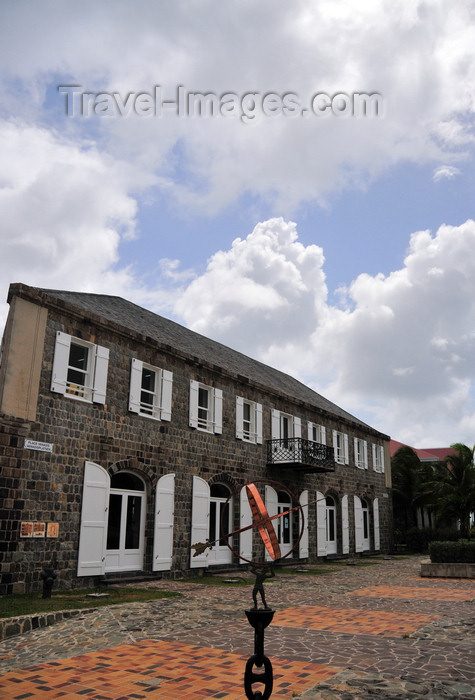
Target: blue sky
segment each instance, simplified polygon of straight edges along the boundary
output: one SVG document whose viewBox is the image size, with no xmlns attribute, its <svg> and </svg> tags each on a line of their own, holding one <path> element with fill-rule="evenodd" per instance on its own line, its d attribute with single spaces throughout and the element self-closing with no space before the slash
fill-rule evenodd
<svg viewBox="0 0 475 700">
<path fill-rule="evenodd" d="M 1 231 L 0 287 L 4 301 L 11 282 L 110 294 L 118 294 L 292 374 L 349 411 L 398 440 L 420 447 L 475 442 L 475 234 L 474 213 L 475 1 L 372 0 L 357 8 L 350 0 L 302 0 L 180 1 L 166 2 L 21 0 L 0 5 L 0 201 Z M 172 101 L 178 88 L 213 95 L 220 110 L 215 116 L 179 116 L 166 106 L 162 117 L 144 111 L 140 93 L 154 96 L 158 84 L 163 98 Z M 77 85 L 78 98 L 92 93 L 88 118 L 78 111 L 67 116 L 63 85 Z M 378 95 L 379 114 L 354 116 L 349 108 L 355 94 Z M 305 109 L 317 93 L 316 113 L 284 113 L 288 94 Z M 238 111 L 232 115 L 222 109 L 223 94 L 234 94 Z M 257 104 L 254 118 L 243 120 L 252 93 Z M 117 99 L 132 106 L 126 116 L 119 115 Z M 4 323 L 9 306 L 0 303 L 0 325 Z M 325 115 L 317 110 L 327 100 L 332 107 Z"/>
<path fill-rule="evenodd" d="M 353 189 L 335 194 L 324 208 L 309 203 L 291 212 L 288 218 L 298 222 L 299 240 L 306 245 L 314 243 L 323 247 L 326 261 L 325 271 L 330 292 L 348 284 L 362 272 L 374 275 L 378 273 L 388 274 L 402 266 L 408 249 L 410 234 L 415 231 L 429 229 L 435 232 L 441 223 L 461 224 L 474 216 L 475 171 L 471 161 L 456 178 L 433 181 L 433 166 L 407 164 L 396 166 L 363 189 Z M 228 248 L 234 238 L 247 235 L 257 221 L 266 220 L 276 215 L 274 207 L 258 201 L 251 197 L 242 197 L 215 217 L 201 216 L 197 217 L 176 211 L 163 200 L 151 203 L 144 202 L 138 217 L 140 237 L 124 244 L 123 253 L 125 257 L 133 259 L 142 273 L 150 272 L 150 255 L 159 258 L 179 258 L 182 266 L 201 271 L 205 268 L 207 259 L 219 248 Z"/>
</svg>

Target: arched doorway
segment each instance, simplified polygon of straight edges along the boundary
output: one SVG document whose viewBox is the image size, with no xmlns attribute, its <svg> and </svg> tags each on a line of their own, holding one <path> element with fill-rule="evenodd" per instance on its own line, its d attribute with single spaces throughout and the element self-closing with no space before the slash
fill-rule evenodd
<svg viewBox="0 0 475 700">
<path fill-rule="evenodd" d="M 231 532 L 232 520 L 232 499 L 228 500 L 231 496 L 231 492 L 225 485 L 217 483 L 210 486 L 209 536 L 209 541 L 216 541 L 209 553 L 208 560 L 208 565 L 220 565 L 232 563 L 232 553 L 227 545 L 229 540 L 224 536 Z"/>
<path fill-rule="evenodd" d="M 336 508 L 335 500 L 330 496 L 326 496 L 326 554 L 337 554 L 337 531 Z"/>
<path fill-rule="evenodd" d="M 105 571 L 143 570 L 144 553 L 144 535 L 146 503 L 144 482 L 137 475 L 127 472 L 119 472 L 111 477 L 108 513 Z"/>
</svg>

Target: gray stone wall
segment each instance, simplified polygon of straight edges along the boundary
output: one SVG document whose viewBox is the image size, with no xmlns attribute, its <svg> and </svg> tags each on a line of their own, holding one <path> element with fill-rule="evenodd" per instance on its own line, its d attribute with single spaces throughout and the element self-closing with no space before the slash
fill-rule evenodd
<svg viewBox="0 0 475 700">
<path fill-rule="evenodd" d="M 377 496 L 380 507 L 381 551 L 388 550 L 391 515 L 384 474 L 373 472 L 371 452 L 369 448 L 369 470 L 361 470 L 354 467 L 353 436 L 382 444 L 381 436 L 375 432 L 368 434 L 357 424 L 349 425 L 309 406 L 293 404 L 284 395 L 268 394 L 264 388 L 250 385 L 245 378 L 238 378 L 195 361 L 158 348 L 157 344 L 138 335 L 120 333 L 109 324 L 99 328 L 88 320 L 49 310 L 36 420 L 33 424 L 3 418 L 0 429 L 0 454 L 2 465 L 3 508 L 0 514 L 2 570 L 2 593 L 40 589 L 42 569 L 52 565 L 58 574 L 57 589 L 94 583 L 76 576 L 84 466 L 86 460 L 97 463 L 113 474 L 120 470 L 134 471 L 144 479 L 147 491 L 147 513 L 145 569 L 151 571 L 155 486 L 160 476 L 172 472 L 176 473 L 174 553 L 173 568 L 181 571 L 189 568 L 192 483 L 192 475 L 198 475 L 210 483 L 220 481 L 235 489 L 257 478 L 282 482 L 298 496 L 303 489 L 308 489 L 311 502 L 317 490 L 335 497 L 341 524 L 341 497 L 349 494 L 350 552 L 354 552 L 354 530 L 353 493 L 372 502 Z M 267 467 L 265 440 L 271 438 L 271 408 L 300 417 L 302 421 L 302 436 L 306 437 L 306 421 L 323 424 L 327 429 L 327 444 L 331 444 L 333 428 L 349 434 L 350 465 L 336 465 L 336 472 L 328 474 L 306 474 L 277 466 Z M 90 404 L 50 392 L 52 364 L 57 330 L 109 348 L 110 352 L 106 405 Z M 170 422 L 153 420 L 128 412 L 128 404 L 131 361 L 132 357 L 173 372 L 172 418 Z M 214 435 L 189 428 L 189 388 L 190 378 L 223 390 L 223 433 Z M 263 445 L 243 443 L 235 437 L 236 394 L 263 405 Z M 59 524 L 58 537 L 20 538 L 21 521 Z M 316 561 L 316 515 L 314 503 L 308 508 L 310 561 Z M 51 453 L 23 449 L 24 438 L 54 445 Z M 339 549 L 341 553 L 341 530 L 339 526 Z M 234 523 L 238 523 L 238 503 Z"/>
</svg>

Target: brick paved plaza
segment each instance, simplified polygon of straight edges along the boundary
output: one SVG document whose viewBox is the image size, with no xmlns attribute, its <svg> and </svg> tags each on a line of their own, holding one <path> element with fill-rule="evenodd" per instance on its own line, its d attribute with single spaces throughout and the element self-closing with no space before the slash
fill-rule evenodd
<svg viewBox="0 0 475 700">
<path fill-rule="evenodd" d="M 456 579 L 419 579 L 420 557 L 375 559 L 371 566 L 323 565 L 324 576 L 279 575 L 266 586 L 267 598 L 276 611 L 272 624 L 266 631 L 265 651 L 274 666 L 274 697 L 330 698 L 443 698 L 475 698 L 475 581 Z M 135 698 L 223 698 L 231 700 L 244 698 L 243 679 L 244 664 L 253 651 L 253 633 L 243 613 L 251 604 L 251 588 L 201 586 L 184 581 L 140 584 L 182 592 L 178 598 L 101 609 L 0 643 L 0 697 L 10 700 L 28 698 L 93 698 L 97 700 Z"/>
</svg>

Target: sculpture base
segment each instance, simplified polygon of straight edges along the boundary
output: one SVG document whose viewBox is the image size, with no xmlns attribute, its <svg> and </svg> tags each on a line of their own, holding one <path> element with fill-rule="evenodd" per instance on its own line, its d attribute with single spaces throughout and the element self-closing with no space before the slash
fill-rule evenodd
<svg viewBox="0 0 475 700">
<path fill-rule="evenodd" d="M 271 622 L 275 613 L 275 610 L 269 609 L 250 609 L 245 611 L 245 613 L 251 626 L 255 629 L 259 627 L 264 630 Z"/>
<path fill-rule="evenodd" d="M 246 665 L 244 677 L 244 687 L 247 700 L 268 700 L 271 695 L 273 687 L 273 671 L 271 662 L 264 654 L 264 630 L 272 621 L 275 611 L 271 609 L 251 609 L 245 611 L 247 617 L 250 624 L 254 629 L 254 655 L 249 658 Z M 252 688 L 257 684 L 264 687 L 263 690 L 256 690 Z"/>
</svg>

